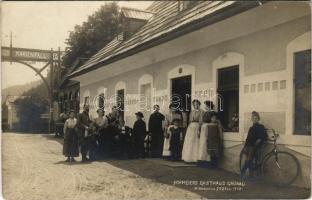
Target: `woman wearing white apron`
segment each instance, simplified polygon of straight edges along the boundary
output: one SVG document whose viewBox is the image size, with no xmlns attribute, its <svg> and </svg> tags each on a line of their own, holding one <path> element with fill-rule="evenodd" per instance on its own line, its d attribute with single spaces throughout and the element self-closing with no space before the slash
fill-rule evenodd
<svg viewBox="0 0 312 200">
<path fill-rule="evenodd" d="M 174 104 L 171 103 L 169 106 L 169 108 L 170 110 L 168 115 L 166 115 L 164 127 L 165 129 L 164 133 L 164 137 L 163 154 L 162 154 L 164 158 L 171 156 L 171 153 L 169 149 L 170 147 L 170 132 L 168 131 L 171 125 L 172 127 L 173 123 L 173 119 L 179 119 L 181 123 L 182 123 L 182 113 L 176 108 Z M 181 125 L 182 128 L 182 124 Z"/>
<path fill-rule="evenodd" d="M 204 112 L 204 111 L 200 109 L 200 101 L 196 99 L 192 101 L 192 104 L 194 109 L 191 111 L 189 121 L 190 119 L 190 123 L 187 129 L 184 141 L 182 153 L 182 159 L 186 162 L 197 162 L 198 158 L 198 149 L 199 141 L 200 127 L 202 123 L 202 119 Z"/>
<path fill-rule="evenodd" d="M 210 161 L 211 159 L 209 154 L 207 150 L 207 146 L 208 130 L 209 123 L 211 122 L 211 113 L 215 111 L 213 111 L 214 106 L 212 101 L 206 101 L 204 102 L 206 111 L 203 116 L 203 122 L 201 127 L 199 143 L 198 156 L 198 161 L 201 162 Z"/>
</svg>

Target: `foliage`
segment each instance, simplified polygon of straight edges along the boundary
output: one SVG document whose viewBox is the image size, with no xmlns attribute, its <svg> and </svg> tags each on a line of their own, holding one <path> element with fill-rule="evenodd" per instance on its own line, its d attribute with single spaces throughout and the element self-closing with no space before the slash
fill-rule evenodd
<svg viewBox="0 0 312 200">
<path fill-rule="evenodd" d="M 81 25 L 76 25 L 73 31 L 70 32 L 69 37 L 66 41 L 68 47 L 63 58 L 63 65 L 67 67 L 71 66 L 77 58 L 89 58 L 102 48 L 115 37 L 117 33 L 122 29 L 121 25 L 120 14 L 118 5 L 114 2 L 115 3 L 108 3 L 100 7 L 98 11 L 88 17 L 88 20 Z"/>
<path fill-rule="evenodd" d="M 28 132 L 33 132 L 31 133 L 40 132 L 47 132 L 48 130 L 48 120 L 46 119 L 41 119 L 41 114 L 48 113 L 49 111 L 49 104 L 47 92 L 45 86 L 42 84 L 38 86 L 31 89 L 23 94 L 24 97 L 19 99 L 15 101 L 15 105 L 17 106 L 17 117 L 19 120 L 18 127 L 16 127 L 17 131 Z"/>
</svg>

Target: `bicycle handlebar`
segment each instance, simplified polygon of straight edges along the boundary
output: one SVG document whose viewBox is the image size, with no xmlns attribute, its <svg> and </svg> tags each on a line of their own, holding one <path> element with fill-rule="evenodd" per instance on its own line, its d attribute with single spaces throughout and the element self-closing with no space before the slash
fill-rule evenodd
<svg viewBox="0 0 312 200">
<path fill-rule="evenodd" d="M 268 141 L 276 141 L 279 136 L 280 135 L 276 133 L 274 129 L 268 128 L 266 128 L 267 132 L 268 130 L 272 131 L 273 135 L 273 137 L 272 135 L 273 140 L 268 139 Z"/>
</svg>

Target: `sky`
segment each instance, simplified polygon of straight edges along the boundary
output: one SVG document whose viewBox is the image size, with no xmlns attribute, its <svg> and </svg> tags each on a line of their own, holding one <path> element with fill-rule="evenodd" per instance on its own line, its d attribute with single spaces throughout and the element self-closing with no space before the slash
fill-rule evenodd
<svg viewBox="0 0 312 200">
<path fill-rule="evenodd" d="M 65 41 L 69 34 L 76 24 L 82 24 L 82 22 L 86 21 L 88 16 L 95 12 L 100 6 L 110 2 L 98 1 L 46 1 L 48 2 L 41 1 L 33 2 L 35 1 L 23 2 L 19 1 L 13 2 L 7 1 L 1 3 L 1 22 L 2 46 L 9 46 L 10 42 L 9 36 L 11 30 L 13 37 L 13 47 L 18 47 L 38 49 L 45 49 L 49 50 L 52 48 L 56 50 L 60 47 L 62 51 L 66 48 Z M 35 72 L 26 66 L 15 63 L 2 62 L 1 64 L 2 88 L 23 84 L 36 80 L 40 80 L 40 76 L 35 76 Z M 150 1 L 119 1 L 118 5 L 122 7 L 131 7 L 141 9 L 147 8 L 152 2 Z M 35 66 L 39 68 L 45 65 L 43 63 L 31 63 Z"/>
</svg>

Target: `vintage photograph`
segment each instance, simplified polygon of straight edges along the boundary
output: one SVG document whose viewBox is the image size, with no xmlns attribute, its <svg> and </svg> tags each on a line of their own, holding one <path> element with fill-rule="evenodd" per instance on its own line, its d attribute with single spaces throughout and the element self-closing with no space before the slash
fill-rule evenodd
<svg viewBox="0 0 312 200">
<path fill-rule="evenodd" d="M 1 9 L 1 185 L 2 200 L 134 200 L 253 199 L 309 199 L 311 194 L 311 1 L 186 1 L 175 0 L 167 1 L 0 1 Z"/>
</svg>

